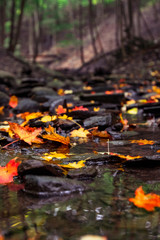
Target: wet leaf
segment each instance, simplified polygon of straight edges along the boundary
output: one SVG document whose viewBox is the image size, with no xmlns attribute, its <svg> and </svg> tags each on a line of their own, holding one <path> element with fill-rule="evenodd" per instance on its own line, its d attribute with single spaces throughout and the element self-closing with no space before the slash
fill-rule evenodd
<svg viewBox="0 0 160 240">
<path fill-rule="evenodd" d="M 134 205 L 140 208 L 143 208 L 148 211 L 154 211 L 155 209 L 155 207 L 160 207 L 160 196 L 156 194 L 153 193 L 145 194 L 142 188 L 142 186 L 140 186 L 140 187 L 136 189 L 135 194 L 135 198 L 130 198 L 129 201 L 134 203 Z"/>
<path fill-rule="evenodd" d="M 0 115 L 3 115 L 4 113 L 3 109 L 4 111 L 4 106 L 1 106 L 0 109 Z"/>
<path fill-rule="evenodd" d="M 19 139 L 24 141 L 30 145 L 33 143 L 43 143 L 43 140 L 37 137 L 41 132 L 41 128 L 32 128 L 28 126 L 23 127 L 16 123 L 13 123 L 9 122 L 10 130 L 12 134 L 11 138 L 12 137 L 19 138 Z"/>
<path fill-rule="evenodd" d="M 69 168 L 76 169 L 81 168 L 85 166 L 85 164 L 84 164 L 86 160 L 81 160 L 81 161 L 70 163 L 69 163 L 65 165 L 58 165 L 65 168 Z"/>
<path fill-rule="evenodd" d="M 131 140 L 131 143 L 137 143 L 139 145 L 148 145 L 146 144 L 150 145 L 153 145 L 155 142 L 151 140 L 143 139 L 139 139 L 141 140 Z"/>
<path fill-rule="evenodd" d="M 49 125 L 49 126 L 50 127 L 46 128 L 45 129 L 48 134 L 46 134 L 42 135 L 43 138 L 53 141 L 63 143 L 61 144 L 69 145 L 70 143 L 70 139 L 67 135 L 67 137 L 64 137 L 56 133 L 54 128 Z"/>
<path fill-rule="evenodd" d="M 74 119 L 72 118 L 74 117 L 69 117 L 65 114 L 62 116 L 58 116 L 59 119 L 70 120 Z"/>
<path fill-rule="evenodd" d="M 123 158 L 127 160 L 131 160 L 135 159 L 142 158 L 142 156 L 136 156 L 124 155 L 116 153 L 114 153 L 110 152 L 110 155 L 119 156 L 117 157 Z"/>
<path fill-rule="evenodd" d="M 42 123 L 43 122 L 49 122 L 53 121 L 57 119 L 57 116 L 56 115 L 50 116 L 51 115 L 47 115 L 41 118 Z"/>
<path fill-rule="evenodd" d="M 64 109 L 62 105 L 58 105 L 58 109 L 57 107 L 56 110 L 57 115 L 59 115 L 63 113 L 66 113 L 67 111 L 67 109 L 65 107 Z"/>
<path fill-rule="evenodd" d="M 9 106 L 13 108 L 15 108 L 18 104 L 18 98 L 17 97 L 13 95 L 13 96 L 10 97 Z"/>
<path fill-rule="evenodd" d="M 62 159 L 69 157 L 67 156 L 69 155 L 55 152 L 52 152 L 48 153 L 44 153 L 42 157 L 43 158 L 47 161 L 49 161 L 53 159 L 53 158 Z"/>
<path fill-rule="evenodd" d="M 107 131 L 98 131 L 97 129 L 93 129 L 95 130 L 92 130 L 91 134 L 96 137 L 105 138 L 110 138 L 111 137 L 110 134 L 109 135 Z"/>
<path fill-rule="evenodd" d="M 88 108 L 84 108 L 83 106 L 78 106 L 80 107 L 76 106 L 70 111 L 88 111 Z"/>
<path fill-rule="evenodd" d="M 90 136 L 90 132 L 89 131 L 84 129 L 84 128 L 81 127 L 77 130 L 76 130 L 71 131 L 70 135 L 71 134 L 70 136 L 73 137 L 83 137 L 84 138 L 88 136 L 89 134 Z"/>
<path fill-rule="evenodd" d="M 13 182 L 13 177 L 17 175 L 18 173 L 17 174 L 17 169 L 20 163 L 21 162 L 16 162 L 16 159 L 18 158 L 13 158 L 15 159 L 10 160 L 6 166 L 2 167 L 0 165 L 0 184 L 4 184 L 8 183 Z"/>
</svg>

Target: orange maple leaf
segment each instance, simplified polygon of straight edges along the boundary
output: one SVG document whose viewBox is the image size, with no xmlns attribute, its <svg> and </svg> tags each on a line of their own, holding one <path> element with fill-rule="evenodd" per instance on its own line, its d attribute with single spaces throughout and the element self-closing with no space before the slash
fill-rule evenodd
<svg viewBox="0 0 160 240">
<path fill-rule="evenodd" d="M 20 163 L 15 161 L 18 158 L 13 158 L 15 159 L 10 160 L 6 166 L 2 167 L 0 165 L 0 184 L 4 184 L 9 183 L 13 181 L 13 177 L 17 175 L 18 173 L 17 174 L 17 169 Z"/>
<path fill-rule="evenodd" d="M 106 138 L 110 138 L 111 137 L 109 133 L 106 131 L 98 131 L 97 129 L 93 129 L 95 130 L 91 130 L 93 131 L 91 132 L 93 136 L 97 137 Z"/>
<path fill-rule="evenodd" d="M 139 139 L 141 140 L 131 140 L 131 143 L 137 143 L 139 145 L 148 145 L 146 144 L 150 145 L 153 145 L 155 142 L 151 140 L 143 139 Z"/>
<path fill-rule="evenodd" d="M 121 158 L 123 158 L 127 160 L 131 160 L 140 158 L 143 156 L 136 156 L 124 155 L 116 153 L 114 153 L 110 152 L 110 155 L 119 156 Z"/>
<path fill-rule="evenodd" d="M 15 108 L 18 104 L 18 98 L 17 97 L 13 95 L 13 96 L 10 97 L 9 106 L 13 108 Z"/>
<path fill-rule="evenodd" d="M 135 194 L 135 198 L 130 198 L 129 201 L 135 203 L 133 204 L 137 206 L 137 207 L 146 209 L 148 211 L 154 211 L 155 209 L 155 207 L 160 207 L 160 196 L 156 194 L 153 193 L 145 194 L 142 188 L 142 186 L 140 186 L 140 187 L 136 189 Z"/>
<path fill-rule="evenodd" d="M 19 138 L 19 139 L 24 141 L 30 145 L 33 143 L 43 143 L 43 140 L 37 137 L 41 132 L 41 128 L 32 128 L 28 126 L 23 127 L 16 123 L 13 123 L 9 122 L 10 129 L 11 133 L 11 137 L 14 136 L 15 138 Z"/>
<path fill-rule="evenodd" d="M 3 115 L 4 113 L 3 109 L 4 111 L 4 106 L 1 106 L 0 109 L 0 115 Z"/>
<path fill-rule="evenodd" d="M 84 108 L 83 106 L 78 106 L 80 107 L 76 106 L 70 111 L 88 111 L 88 108 Z"/>
<path fill-rule="evenodd" d="M 42 135 L 43 138 L 53 141 L 63 143 L 61 144 L 69 145 L 70 143 L 70 139 L 67 135 L 67 137 L 64 137 L 56 133 L 54 128 L 49 125 L 49 126 L 50 127 L 46 128 L 45 129 L 48 134 L 46 134 Z"/>
<path fill-rule="evenodd" d="M 63 113 L 66 113 L 67 111 L 67 109 L 65 107 L 64 109 L 62 105 L 58 105 L 58 109 L 57 107 L 56 110 L 57 115 L 59 115 Z"/>
<path fill-rule="evenodd" d="M 77 130 L 75 130 L 71 131 L 70 135 L 71 133 L 71 137 L 86 137 L 91 134 L 90 133 L 89 131 L 84 129 L 84 128 L 81 127 Z"/>
</svg>

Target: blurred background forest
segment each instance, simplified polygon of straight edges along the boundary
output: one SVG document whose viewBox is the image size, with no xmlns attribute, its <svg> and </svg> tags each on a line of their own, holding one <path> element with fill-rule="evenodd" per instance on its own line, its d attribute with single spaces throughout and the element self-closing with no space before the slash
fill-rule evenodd
<svg viewBox="0 0 160 240">
<path fill-rule="evenodd" d="M 16 56 L 20 56 L 32 62 L 37 62 L 43 64 L 51 69 L 63 69 L 68 68 L 73 69 L 77 69 L 91 61 L 102 58 L 106 58 L 110 53 L 117 54 L 117 56 L 125 57 L 132 52 L 159 44 L 160 36 L 160 0 L 68 0 L 0 0 L 0 45 Z"/>
</svg>

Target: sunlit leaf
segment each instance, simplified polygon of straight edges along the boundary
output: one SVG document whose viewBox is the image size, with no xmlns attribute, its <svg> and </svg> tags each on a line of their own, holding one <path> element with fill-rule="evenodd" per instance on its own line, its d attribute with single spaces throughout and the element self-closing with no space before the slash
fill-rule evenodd
<svg viewBox="0 0 160 240">
<path fill-rule="evenodd" d="M 89 131 L 84 129 L 85 128 L 80 127 L 78 130 L 74 130 L 70 132 L 71 135 L 69 136 L 74 137 L 86 137 L 91 134 L 90 133 Z"/>
<path fill-rule="evenodd" d="M 57 116 L 56 115 L 50 116 L 51 115 L 47 115 L 41 118 L 42 123 L 43 122 L 49 122 L 53 121 L 57 119 Z"/>
<path fill-rule="evenodd" d="M 134 115 L 138 114 L 138 108 L 134 108 L 130 109 L 126 112 L 129 114 L 134 114 Z"/>
<path fill-rule="evenodd" d="M 142 186 L 140 186 L 140 187 L 136 189 L 135 194 L 135 198 L 130 198 L 129 201 L 135 203 L 133 204 L 137 206 L 137 207 L 146 209 L 148 211 L 154 211 L 155 209 L 155 207 L 160 207 L 160 196 L 156 194 L 153 193 L 145 194 L 142 188 Z"/>
<path fill-rule="evenodd" d="M 47 161 L 49 161 L 53 159 L 53 158 L 62 159 L 69 157 L 67 156 L 69 155 L 55 152 L 52 152 L 48 153 L 44 153 L 42 157 L 43 158 Z"/>
<path fill-rule="evenodd" d="M 137 143 L 139 145 L 148 145 L 146 144 L 150 145 L 153 145 L 155 142 L 151 140 L 143 139 L 139 139 L 141 140 L 131 140 L 131 143 Z"/>
<path fill-rule="evenodd" d="M 23 127 L 16 123 L 13 123 L 9 122 L 10 130 L 13 134 L 14 137 L 24 141 L 30 145 L 33 143 L 43 143 L 43 140 L 37 137 L 41 132 L 41 128 L 32 128 L 27 126 Z"/>
<path fill-rule="evenodd" d="M 69 163 L 65 165 L 58 165 L 65 168 L 71 168 L 76 169 L 81 168 L 85 166 L 85 164 L 84 164 L 86 160 L 81 160 L 81 161 L 70 163 Z"/>
<path fill-rule="evenodd" d="M 18 104 L 18 98 L 17 97 L 13 95 L 13 96 L 10 97 L 9 106 L 13 108 L 15 108 Z"/>
<path fill-rule="evenodd" d="M 88 108 L 84 108 L 83 106 L 78 106 L 80 107 L 76 106 L 70 111 L 88 111 Z"/>
<path fill-rule="evenodd" d="M 49 126 L 50 127 L 46 128 L 45 129 L 48 134 L 46 134 L 42 135 L 43 138 L 53 141 L 63 143 L 61 144 L 69 145 L 70 143 L 70 139 L 67 135 L 67 137 L 64 137 L 56 133 L 54 128 L 49 125 Z"/>
<path fill-rule="evenodd" d="M 67 111 L 67 109 L 65 107 L 64 109 L 62 105 L 58 105 L 58 108 L 56 108 L 56 113 L 59 115 L 63 113 L 66 113 Z"/>
<path fill-rule="evenodd" d="M 69 117 L 65 114 L 62 116 L 58 116 L 59 119 L 70 120 L 74 119 L 72 118 L 74 117 Z"/>
<path fill-rule="evenodd" d="M 13 158 L 15 159 L 10 160 L 6 166 L 2 167 L 0 165 L 0 184 L 4 184 L 9 183 L 13 181 L 13 177 L 17 175 L 18 173 L 17 174 L 17 169 L 20 163 L 21 162 L 16 162 L 16 159 L 18 158 Z"/>
</svg>

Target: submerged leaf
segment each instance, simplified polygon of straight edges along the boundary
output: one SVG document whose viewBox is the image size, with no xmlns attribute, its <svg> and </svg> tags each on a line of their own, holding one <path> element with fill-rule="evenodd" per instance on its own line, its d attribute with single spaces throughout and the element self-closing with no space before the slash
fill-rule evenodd
<svg viewBox="0 0 160 240">
<path fill-rule="evenodd" d="M 43 153 L 45 154 L 41 157 L 43 158 L 47 161 L 49 161 L 53 159 L 53 158 L 62 159 L 69 157 L 67 156 L 69 155 L 55 152 L 51 152 L 49 153 Z"/>
<path fill-rule="evenodd" d="M 151 140 L 143 139 L 139 139 L 141 140 L 131 140 L 131 143 L 137 143 L 139 145 L 148 145 L 146 144 L 150 145 L 153 145 L 155 142 Z"/>
<path fill-rule="evenodd" d="M 85 164 L 84 164 L 86 160 L 81 160 L 81 161 L 69 163 L 65 165 L 58 165 L 65 168 L 71 168 L 76 169 L 81 168 L 85 166 Z"/>
<path fill-rule="evenodd" d="M 91 130 L 93 131 L 91 132 L 93 136 L 103 138 L 110 138 L 111 137 L 109 133 L 106 131 L 98 131 L 97 129 L 93 129 L 95 130 Z"/>
<path fill-rule="evenodd" d="M 133 204 L 137 206 L 137 207 L 146 209 L 148 211 L 154 211 L 155 209 L 155 207 L 160 207 L 160 196 L 153 193 L 145 194 L 142 188 L 142 186 L 140 186 L 140 187 L 136 189 L 135 194 L 135 198 L 130 198 L 129 201 L 135 203 Z"/>
</svg>

